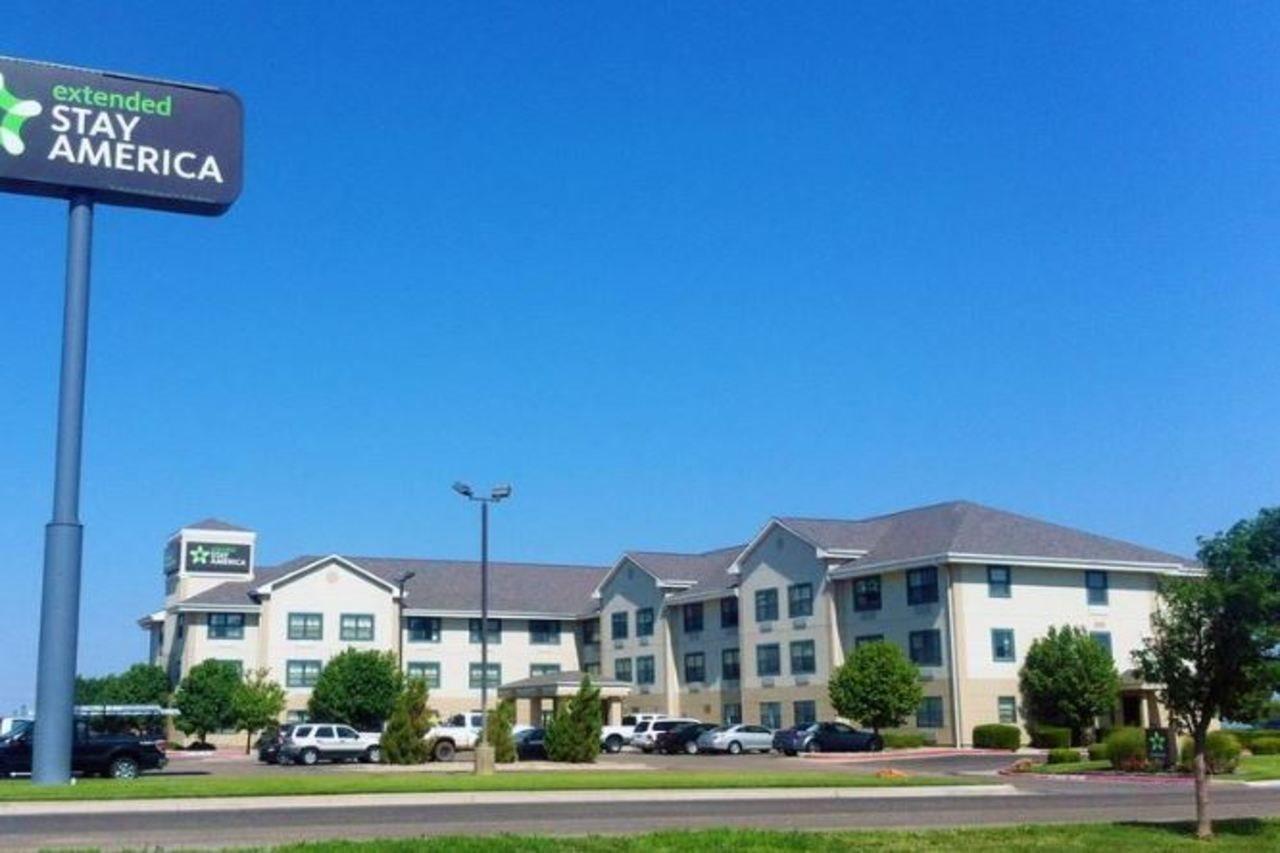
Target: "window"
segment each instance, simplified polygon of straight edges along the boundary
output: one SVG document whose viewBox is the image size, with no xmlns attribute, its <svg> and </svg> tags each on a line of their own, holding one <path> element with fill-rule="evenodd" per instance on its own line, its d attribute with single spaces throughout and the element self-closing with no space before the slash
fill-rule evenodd
<svg viewBox="0 0 1280 853">
<path fill-rule="evenodd" d="M 908 570 L 906 574 L 907 582 L 907 601 L 909 605 L 920 605 L 938 602 L 938 590 L 937 571 L 936 567 L 930 566 L 922 568 Z"/>
<path fill-rule="evenodd" d="M 501 665 L 497 663 L 487 663 L 487 674 L 485 667 L 482 663 L 472 662 L 469 667 L 469 688 L 478 689 L 483 685 L 493 689 L 500 686 L 502 680 L 501 673 Z"/>
<path fill-rule="evenodd" d="M 1007 566 L 987 566 L 988 595 L 992 598 L 1011 598 L 1011 569 Z"/>
<path fill-rule="evenodd" d="M 884 638 L 882 634 L 873 634 L 869 635 L 862 635 L 855 638 L 855 650 L 859 647 L 868 643 L 879 642 L 883 642 Z"/>
<path fill-rule="evenodd" d="M 935 729 L 943 727 L 943 702 L 942 697 L 925 697 L 918 709 L 916 719 L 916 728 L 930 728 Z"/>
<path fill-rule="evenodd" d="M 1092 605 L 1108 605 L 1108 575 L 1106 571 L 1085 571 L 1085 582 L 1087 590 L 1087 604 Z"/>
<path fill-rule="evenodd" d="M 727 648 L 722 650 L 722 679 L 730 681 L 737 681 L 740 677 L 740 656 L 739 649 L 735 648 Z"/>
<path fill-rule="evenodd" d="M 611 619 L 611 638 L 614 640 L 620 640 L 628 638 L 628 614 L 624 611 L 620 611 L 612 614 Z"/>
<path fill-rule="evenodd" d="M 991 629 L 991 637 L 993 660 L 997 662 L 1015 662 L 1016 656 L 1013 629 Z"/>
<path fill-rule="evenodd" d="M 1096 642 L 1104 648 L 1108 657 L 1113 657 L 1111 632 L 1106 631 L 1090 632 L 1090 637 Z"/>
<path fill-rule="evenodd" d="M 761 725 L 768 728 L 773 729 L 781 728 L 782 724 L 781 717 L 781 703 L 777 702 L 764 702 L 760 704 L 760 717 Z"/>
<path fill-rule="evenodd" d="M 636 636 L 641 637 L 652 636 L 654 632 L 654 610 L 650 607 L 641 608 L 636 611 Z"/>
<path fill-rule="evenodd" d="M 241 613 L 209 613 L 208 618 L 208 639 L 243 639 L 244 635 L 245 615 Z"/>
<path fill-rule="evenodd" d="M 685 633 L 700 633 L 703 629 L 703 605 L 701 601 L 684 605 L 683 610 L 683 627 Z"/>
<path fill-rule="evenodd" d="M 757 665 L 757 675 L 763 677 L 780 675 L 780 646 L 776 644 L 758 645 L 756 649 Z"/>
<path fill-rule="evenodd" d="M 792 675 L 805 675 L 812 674 L 816 671 L 815 652 L 815 644 L 813 640 L 804 640 L 790 642 L 789 652 L 791 671 Z"/>
<path fill-rule="evenodd" d="M 755 591 L 755 621 L 760 622 L 773 621 L 778 618 L 778 589 L 763 589 Z"/>
<path fill-rule="evenodd" d="M 599 643 L 600 627 L 599 620 L 594 618 L 581 623 L 581 631 L 582 641 L 584 645 L 593 645 Z"/>
<path fill-rule="evenodd" d="M 727 726 L 741 724 L 741 705 L 738 703 L 725 703 L 722 707 L 722 723 Z"/>
<path fill-rule="evenodd" d="M 433 689 L 440 687 L 440 664 L 436 662 L 426 662 L 410 661 L 407 666 L 407 676 L 412 679 L 420 679 L 424 681 L 426 686 Z"/>
<path fill-rule="evenodd" d="M 941 635 L 938 629 L 927 630 L 911 632 L 909 636 L 909 655 L 912 662 L 918 665 L 927 666 L 941 666 Z"/>
<path fill-rule="evenodd" d="M 627 682 L 632 682 L 632 658 L 617 658 L 614 662 L 614 676 L 616 680 Z"/>
<path fill-rule="evenodd" d="M 788 587 L 788 618 L 796 618 L 812 616 L 813 610 L 813 588 L 811 583 L 793 584 Z"/>
<path fill-rule="evenodd" d="M 374 640 L 374 616 L 369 614 L 342 614 L 340 618 L 340 640 L 345 641 L 362 641 L 366 642 Z"/>
<path fill-rule="evenodd" d="M 640 656 L 635 659 L 636 679 L 636 683 L 640 685 L 652 685 L 655 681 L 655 658 L 651 655 Z"/>
<path fill-rule="evenodd" d="M 321 640 L 323 636 L 323 615 L 318 613 L 289 613 L 288 618 L 288 640 Z"/>
<path fill-rule="evenodd" d="M 488 644 L 500 644 L 502 631 L 502 619 L 490 618 L 488 626 L 487 637 Z M 481 619 L 475 618 L 469 620 L 469 639 L 471 643 L 476 644 L 481 643 Z"/>
<path fill-rule="evenodd" d="M 701 683 L 705 681 L 705 655 L 701 652 L 687 653 L 684 658 L 685 680 L 688 683 Z"/>
<path fill-rule="evenodd" d="M 739 622 L 738 598 L 734 597 L 728 597 L 720 600 L 720 622 L 722 629 L 734 628 L 738 626 Z"/>
<path fill-rule="evenodd" d="M 530 677 L 559 673 L 561 670 L 561 665 L 552 663 L 554 664 L 531 664 L 529 672 Z"/>
<path fill-rule="evenodd" d="M 598 661 L 594 661 L 583 664 L 582 671 L 586 674 L 594 677 L 599 678 L 601 674 L 601 666 Z"/>
<path fill-rule="evenodd" d="M 854 602 L 854 608 L 855 612 L 878 611 L 882 608 L 881 589 L 881 577 L 877 575 L 856 579 L 853 584 Z"/>
<path fill-rule="evenodd" d="M 286 665 L 286 686 L 292 688 L 306 688 L 313 687 L 318 680 L 322 667 L 321 660 L 287 660 Z"/>
<path fill-rule="evenodd" d="M 1002 696 L 997 698 L 998 721 L 1003 724 L 1013 724 L 1017 723 L 1017 706 L 1016 697 L 1012 696 Z"/>
<path fill-rule="evenodd" d="M 409 642 L 440 642 L 441 636 L 441 620 L 436 617 L 408 617 L 406 621 Z"/>
<path fill-rule="evenodd" d="M 552 620 L 530 620 L 528 624 L 529 628 L 529 643 L 535 645 L 560 645 L 560 622 Z"/>
<path fill-rule="evenodd" d="M 794 725 L 801 726 L 812 724 L 817 721 L 816 708 L 816 702 L 813 700 L 798 700 L 793 703 Z"/>
</svg>

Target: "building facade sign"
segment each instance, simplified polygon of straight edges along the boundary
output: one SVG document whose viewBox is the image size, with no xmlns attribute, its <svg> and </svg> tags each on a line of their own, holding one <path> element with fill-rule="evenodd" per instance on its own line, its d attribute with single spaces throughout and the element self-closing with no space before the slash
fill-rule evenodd
<svg viewBox="0 0 1280 853">
<path fill-rule="evenodd" d="M 88 191 L 97 202 L 209 215 L 225 212 L 241 193 L 243 156 L 243 109 L 238 97 L 229 91 L 30 61 L 0 57 L 0 190 L 61 198 Z"/>
<path fill-rule="evenodd" d="M 243 544 L 232 544 L 186 541 L 184 549 L 185 568 L 188 573 L 220 573 L 249 574 L 251 569 L 251 546 Z"/>
</svg>

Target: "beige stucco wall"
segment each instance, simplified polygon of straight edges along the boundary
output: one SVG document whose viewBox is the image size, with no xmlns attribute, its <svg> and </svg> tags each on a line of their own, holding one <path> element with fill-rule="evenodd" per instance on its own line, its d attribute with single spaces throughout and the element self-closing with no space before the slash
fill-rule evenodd
<svg viewBox="0 0 1280 853">
<path fill-rule="evenodd" d="M 676 675 L 670 665 L 671 648 L 664 625 L 664 594 L 651 574 L 625 558 L 619 568 L 601 589 L 600 634 L 601 638 L 600 657 L 602 677 L 615 678 L 616 661 L 620 658 L 632 659 L 632 683 L 635 684 L 636 658 L 650 655 L 654 656 L 654 684 L 645 686 L 636 684 L 634 694 L 624 702 L 624 709 L 629 712 L 675 713 L 673 685 Z M 636 610 L 647 607 L 654 608 L 654 634 L 648 637 L 636 637 Z M 611 630 L 613 614 L 617 612 L 626 612 L 628 621 L 628 637 L 622 640 L 613 639 Z"/>
</svg>

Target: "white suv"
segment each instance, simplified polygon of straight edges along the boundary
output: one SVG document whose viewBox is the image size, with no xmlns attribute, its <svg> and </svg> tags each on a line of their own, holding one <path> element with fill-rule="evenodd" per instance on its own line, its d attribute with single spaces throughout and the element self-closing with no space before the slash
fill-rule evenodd
<svg viewBox="0 0 1280 853">
<path fill-rule="evenodd" d="M 338 761 L 358 760 L 365 763 L 380 763 L 380 733 L 361 733 L 348 726 L 339 724 L 308 723 L 295 726 L 281 746 L 279 755 L 281 763 L 298 763 L 312 766 L 321 760 Z"/>
</svg>

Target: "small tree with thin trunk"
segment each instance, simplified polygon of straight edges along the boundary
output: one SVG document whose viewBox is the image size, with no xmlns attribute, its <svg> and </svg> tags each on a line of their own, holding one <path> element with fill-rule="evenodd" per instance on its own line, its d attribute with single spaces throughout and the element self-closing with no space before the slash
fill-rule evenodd
<svg viewBox="0 0 1280 853">
<path fill-rule="evenodd" d="M 1051 626 L 1046 636 L 1034 640 L 1027 652 L 1018 678 L 1026 715 L 1031 724 L 1055 725 L 1071 729 L 1073 740 L 1076 744 L 1091 742 L 1096 718 L 1107 713 L 1114 707 L 1120 684 L 1118 672 L 1109 652 L 1082 627 Z"/>
<path fill-rule="evenodd" d="M 923 696 L 919 670 L 896 645 L 884 642 L 872 642 L 858 646 L 829 680 L 828 693 L 833 706 L 839 715 L 868 727 L 878 734 L 881 729 L 900 726 L 922 704 Z"/>
<path fill-rule="evenodd" d="M 237 668 L 227 662 L 211 659 L 192 667 L 180 684 L 174 698 L 174 704 L 180 713 L 175 722 L 176 727 L 187 734 L 195 734 L 200 743 L 206 743 L 208 733 L 231 728 L 235 722 L 233 702 L 236 691 L 241 679 Z"/>
<path fill-rule="evenodd" d="M 232 704 L 236 727 L 246 733 L 245 753 L 249 754 L 254 734 L 277 723 L 285 707 L 285 691 L 278 683 L 268 677 L 268 669 L 258 669 L 249 673 L 234 691 Z"/>
<path fill-rule="evenodd" d="M 363 731 L 379 730 L 390 715 L 402 688 L 403 681 L 397 658 L 393 652 L 364 651 L 348 648 L 331 659 L 322 670 L 308 702 L 308 709 L 312 719 L 346 724 Z"/>
</svg>

